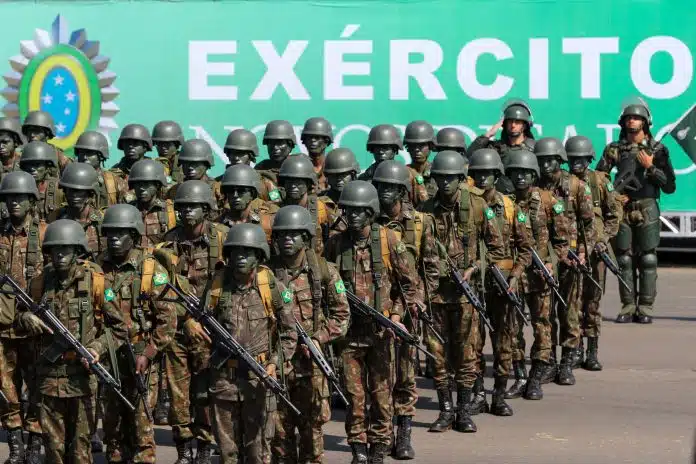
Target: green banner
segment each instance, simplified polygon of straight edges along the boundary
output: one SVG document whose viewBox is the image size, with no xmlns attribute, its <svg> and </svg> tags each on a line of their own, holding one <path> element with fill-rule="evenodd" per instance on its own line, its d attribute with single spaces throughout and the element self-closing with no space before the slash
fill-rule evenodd
<svg viewBox="0 0 696 464">
<path fill-rule="evenodd" d="M 122 126 L 135 121 L 151 127 L 161 119 L 174 119 L 184 127 L 187 137 L 201 137 L 212 143 L 218 158 L 213 174 L 221 173 L 225 160 L 220 147 L 229 131 L 242 126 L 260 134 L 269 119 L 288 119 L 299 131 L 306 118 L 323 115 L 334 124 L 335 145 L 354 149 L 364 169 L 372 160 L 365 150 L 366 131 L 377 123 L 391 123 L 402 129 L 412 119 L 426 119 L 437 127 L 457 126 L 471 139 L 499 121 L 501 104 L 510 97 L 526 98 L 533 110 L 535 135 L 565 138 L 579 133 L 592 138 L 597 152 L 618 135 L 617 121 L 624 98 L 638 94 L 649 103 L 654 119 L 653 134 L 661 138 L 696 100 L 692 49 L 696 49 L 696 10 L 688 0 L 657 1 L 635 0 L 563 2 L 441 0 L 437 1 L 256 1 L 110 2 L 26 2 L 3 4 L 6 19 L 0 53 L 5 59 L 4 114 L 21 116 L 31 109 L 42 108 L 53 113 L 60 134 L 56 144 L 69 150 L 80 131 L 95 127 L 109 134 L 113 144 Z M 663 211 L 696 210 L 686 191 L 696 181 L 695 164 L 671 138 L 665 138 L 678 174 L 676 195 L 662 197 Z M 121 155 L 112 144 L 110 165 Z"/>
</svg>

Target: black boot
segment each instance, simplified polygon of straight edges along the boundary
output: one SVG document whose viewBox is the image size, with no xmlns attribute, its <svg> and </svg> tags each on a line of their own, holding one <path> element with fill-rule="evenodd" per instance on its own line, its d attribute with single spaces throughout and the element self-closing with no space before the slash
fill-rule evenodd
<svg viewBox="0 0 696 464">
<path fill-rule="evenodd" d="M 572 366 L 573 354 L 575 349 L 567 347 L 563 347 L 562 352 L 562 357 L 559 370 L 558 375 L 556 382 L 559 385 L 575 385 L 575 379 L 574 375 L 572 371 Z"/>
<path fill-rule="evenodd" d="M 9 451 L 8 457 L 4 462 L 4 464 L 23 464 L 24 460 L 24 454 L 23 433 L 21 427 L 7 432 L 7 440 Z"/>
<path fill-rule="evenodd" d="M 30 433 L 27 447 L 25 457 L 25 464 L 41 464 L 42 462 L 41 456 L 42 440 L 42 435 L 35 433 Z"/>
<path fill-rule="evenodd" d="M 583 366 L 584 360 L 584 344 L 583 337 L 580 337 L 580 342 L 578 347 L 573 354 L 573 358 L 572 369 L 577 369 Z"/>
<path fill-rule="evenodd" d="M 412 460 L 415 456 L 415 452 L 412 446 L 411 441 L 412 416 L 398 416 L 397 419 L 398 430 L 396 436 L 395 454 L 394 455 L 395 459 L 402 460 Z"/>
<path fill-rule="evenodd" d="M 197 450 L 196 457 L 194 461 L 195 464 L 212 464 L 212 443 L 198 439 L 197 442 Z"/>
<path fill-rule="evenodd" d="M 468 388 L 463 388 L 458 390 L 457 395 L 457 409 L 455 425 L 455 430 L 464 433 L 476 433 L 477 428 L 467 411 L 467 406 L 471 403 L 472 390 Z"/>
<path fill-rule="evenodd" d="M 484 388 L 483 375 L 479 374 L 476 379 L 472 392 L 471 402 L 467 405 L 467 411 L 470 416 L 489 412 L 489 406 L 486 397 L 485 389 Z"/>
<path fill-rule="evenodd" d="M 95 432 L 91 439 L 91 445 L 92 453 L 102 453 L 104 448 L 104 445 L 101 437 L 98 431 L 96 432 Z"/>
<path fill-rule="evenodd" d="M 168 418 L 169 414 L 170 404 L 169 394 L 167 389 L 160 389 L 158 393 L 158 400 L 155 409 L 153 413 L 153 417 L 155 425 L 168 425 L 169 423 Z"/>
<path fill-rule="evenodd" d="M 370 445 L 367 463 L 370 464 L 383 464 L 385 456 L 388 452 L 389 446 L 385 444 L 381 443 L 374 443 Z"/>
<path fill-rule="evenodd" d="M 513 416 L 513 409 L 505 402 L 505 395 L 508 379 L 507 377 L 496 377 L 495 380 L 494 388 L 490 410 L 491 414 L 499 416 Z"/>
<path fill-rule="evenodd" d="M 514 361 L 513 364 L 514 373 L 515 377 L 515 381 L 505 394 L 505 399 L 514 399 L 518 398 L 522 396 L 526 388 L 527 382 L 528 381 L 526 368 L 525 361 Z"/>
<path fill-rule="evenodd" d="M 601 371 L 603 367 L 598 358 L 598 337 L 588 337 L 588 344 L 587 353 L 585 361 L 583 368 L 590 371 Z"/>
<path fill-rule="evenodd" d="M 524 398 L 530 400 L 541 400 L 543 397 L 542 382 L 542 378 L 546 370 L 546 363 L 538 360 L 534 360 L 531 369 L 525 393 L 524 394 Z"/>
<path fill-rule="evenodd" d="M 553 346 L 551 352 L 549 363 L 544 365 L 544 370 L 542 374 L 541 381 L 542 384 L 547 384 L 555 381 L 558 373 L 558 370 L 556 354 L 556 346 Z"/>
<path fill-rule="evenodd" d="M 367 444 L 363 443 L 351 443 L 350 447 L 351 446 L 353 457 L 351 464 L 367 464 L 368 460 Z"/>
<path fill-rule="evenodd" d="M 182 440 L 178 440 L 180 441 L 175 441 L 175 443 L 177 454 L 177 459 L 174 464 L 193 464 L 194 460 L 193 457 L 193 453 L 188 441 Z"/>
<path fill-rule="evenodd" d="M 444 432 L 451 429 L 455 418 L 454 410 L 452 402 L 452 396 L 451 392 L 448 388 L 447 390 L 437 390 L 438 399 L 440 411 L 438 418 L 431 425 L 429 429 L 430 432 Z"/>
</svg>

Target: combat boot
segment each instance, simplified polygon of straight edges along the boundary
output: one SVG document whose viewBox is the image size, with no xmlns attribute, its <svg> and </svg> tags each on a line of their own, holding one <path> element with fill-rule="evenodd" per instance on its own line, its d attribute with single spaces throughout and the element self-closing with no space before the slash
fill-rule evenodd
<svg viewBox="0 0 696 464">
<path fill-rule="evenodd" d="M 583 366 L 584 360 L 584 344 L 583 337 L 580 337 L 580 342 L 578 348 L 574 351 L 573 355 L 572 364 L 572 369 L 577 369 Z"/>
<path fill-rule="evenodd" d="M 177 459 L 174 464 L 193 464 L 193 453 L 188 441 L 184 440 L 179 440 L 175 442 L 177 454 Z"/>
<path fill-rule="evenodd" d="M 508 380 L 507 377 L 496 377 L 495 380 L 490 411 L 491 414 L 504 417 L 513 415 L 513 410 L 505 401 L 505 394 Z"/>
<path fill-rule="evenodd" d="M 534 360 L 532 366 L 524 395 L 524 398 L 528 400 L 541 400 L 543 397 L 542 382 L 542 378 L 546 370 L 546 363 L 539 360 Z"/>
<path fill-rule="evenodd" d="M 351 446 L 353 457 L 351 464 L 367 464 L 368 462 L 367 444 L 363 443 L 351 443 L 350 447 Z"/>
<path fill-rule="evenodd" d="M 598 337 L 588 337 L 588 345 L 586 358 L 583 367 L 585 370 L 594 371 L 601 371 L 603 367 L 598 358 Z"/>
<path fill-rule="evenodd" d="M 476 379 L 472 392 L 471 402 L 467 405 L 467 411 L 470 416 L 489 412 L 489 406 L 486 397 L 486 393 L 484 388 L 483 375 L 479 374 Z"/>
<path fill-rule="evenodd" d="M 30 433 L 27 447 L 25 457 L 25 464 L 41 464 L 42 460 L 41 458 L 42 438 L 41 434 L 34 433 Z"/>
<path fill-rule="evenodd" d="M 415 452 L 412 446 L 411 440 L 412 422 L 412 416 L 398 416 L 397 419 L 398 430 L 396 436 L 396 441 L 394 457 L 398 460 L 412 460 L 415 456 Z"/>
<path fill-rule="evenodd" d="M 515 381 L 505 394 L 505 399 L 515 399 L 521 397 L 525 391 L 528 379 L 527 374 L 526 367 L 524 359 L 523 361 L 513 361 L 513 368 L 515 377 Z"/>
<path fill-rule="evenodd" d="M 211 442 L 205 441 L 199 439 L 197 442 L 197 450 L 196 457 L 194 461 L 195 464 L 212 464 L 212 454 L 213 448 Z"/>
<path fill-rule="evenodd" d="M 549 363 L 544 365 L 544 370 L 542 374 L 541 381 L 542 384 L 547 384 L 555 381 L 558 373 L 558 369 L 556 355 L 556 348 L 557 347 L 553 346 L 551 352 Z"/>
<path fill-rule="evenodd" d="M 438 399 L 440 411 L 438 418 L 431 425 L 429 429 L 430 432 L 444 432 L 451 429 L 455 418 L 454 410 L 452 402 L 452 396 L 451 392 L 448 388 L 447 390 L 437 390 Z"/>
<path fill-rule="evenodd" d="M 458 390 L 457 395 L 457 408 L 455 426 L 456 431 L 464 433 L 475 433 L 478 429 L 468 413 L 467 408 L 471 401 L 472 391 L 470 388 L 463 388 Z"/>
<path fill-rule="evenodd" d="M 572 359 L 575 349 L 568 347 L 563 347 L 562 352 L 562 357 L 558 374 L 556 382 L 559 385 L 575 385 L 575 379 L 574 375 L 572 371 Z"/>
<path fill-rule="evenodd" d="M 386 453 L 387 454 L 389 447 L 388 445 L 381 443 L 374 443 L 370 445 L 367 463 L 370 464 L 383 464 Z"/>
<path fill-rule="evenodd" d="M 21 428 L 11 430 L 7 434 L 7 440 L 9 451 L 8 457 L 4 462 L 4 464 L 23 464 L 24 460 L 24 454 L 23 433 Z"/>
<path fill-rule="evenodd" d="M 169 415 L 169 411 L 171 406 L 168 391 L 167 389 L 160 389 L 159 391 L 157 404 L 155 409 L 153 413 L 153 417 L 155 425 L 169 425 L 168 417 Z"/>
</svg>

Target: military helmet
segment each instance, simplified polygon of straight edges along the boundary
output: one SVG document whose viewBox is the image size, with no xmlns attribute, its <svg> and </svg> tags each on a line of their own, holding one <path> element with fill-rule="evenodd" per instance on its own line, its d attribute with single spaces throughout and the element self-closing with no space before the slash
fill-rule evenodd
<svg viewBox="0 0 696 464">
<path fill-rule="evenodd" d="M 223 251 L 226 255 L 231 247 L 241 247 L 257 249 L 263 251 L 266 259 L 270 259 L 270 248 L 268 244 L 266 235 L 262 227 L 256 224 L 250 223 L 240 223 L 232 226 L 229 230 L 226 238 L 223 244 Z"/>
<path fill-rule="evenodd" d="M 336 148 L 328 153 L 326 157 L 323 170 L 324 174 L 339 174 L 351 172 L 353 171 L 357 173 L 360 171 L 360 167 L 354 154 L 349 148 Z"/>
<path fill-rule="evenodd" d="M 534 171 L 539 178 L 540 174 L 539 166 L 537 158 L 534 153 L 526 149 L 521 149 L 519 150 L 512 150 L 508 152 L 508 161 L 505 167 L 506 171 L 509 169 L 525 169 Z"/>
<path fill-rule="evenodd" d="M 643 118 L 648 126 L 648 127 L 652 125 L 652 121 L 651 114 L 649 110 L 646 106 L 639 104 L 631 104 L 624 107 L 621 114 L 618 124 L 623 127 L 624 119 L 629 116 L 637 116 Z"/>
<path fill-rule="evenodd" d="M 502 176 L 504 173 L 504 168 L 502 164 L 500 156 L 496 150 L 487 148 L 483 148 L 474 151 L 469 161 L 468 171 L 489 170 L 493 170 L 498 171 Z M 461 157 L 461 155 L 457 154 Z"/>
<path fill-rule="evenodd" d="M 565 149 L 568 158 L 573 157 L 588 157 L 594 160 L 595 152 L 591 140 L 584 136 L 578 135 L 569 138 L 565 144 Z"/>
<path fill-rule="evenodd" d="M 123 150 L 123 140 L 135 140 L 145 142 L 148 151 L 152 151 L 152 140 L 149 132 L 147 128 L 140 124 L 128 124 L 122 129 L 117 143 L 117 147 L 119 150 Z"/>
<path fill-rule="evenodd" d="M 57 155 L 55 149 L 55 147 L 45 142 L 37 141 L 31 141 L 24 148 L 19 162 L 21 167 L 24 163 L 36 161 L 42 161 L 52 165 L 54 167 L 58 167 Z"/>
<path fill-rule="evenodd" d="M 184 138 L 182 130 L 180 126 L 177 122 L 169 120 L 164 120 L 157 123 L 152 130 L 152 143 L 165 142 L 177 142 L 181 145 L 184 141 Z"/>
<path fill-rule="evenodd" d="M 87 163 L 73 162 L 66 166 L 59 180 L 59 187 L 78 190 L 91 190 L 98 193 L 99 187 L 98 175 L 93 166 Z"/>
<path fill-rule="evenodd" d="M 89 247 L 85 231 L 81 224 L 71 219 L 59 219 L 49 224 L 45 230 L 44 239 L 42 249 L 46 254 L 52 246 L 77 246 L 82 248 L 84 253 L 89 253 Z"/>
<path fill-rule="evenodd" d="M 261 181 L 260 174 L 253 168 L 245 164 L 237 164 L 227 168 L 221 180 L 221 186 L 223 190 L 232 187 L 248 187 L 254 189 L 258 195 L 261 189 Z"/>
<path fill-rule="evenodd" d="M 550 156 L 559 156 L 563 161 L 567 162 L 568 160 L 566 152 L 561 140 L 553 137 L 545 137 L 538 140 L 534 147 L 534 153 L 537 157 Z"/>
<path fill-rule="evenodd" d="M 0 132 L 7 132 L 11 134 L 15 140 L 16 145 L 20 145 L 24 144 L 24 139 L 21 126 L 19 120 L 15 118 L 6 117 L 2 117 L 0 120 Z"/>
<path fill-rule="evenodd" d="M 376 216 L 380 212 L 378 193 L 376 189 L 370 182 L 359 180 L 354 180 L 347 183 L 340 194 L 338 205 L 342 207 L 363 207 L 371 209 Z"/>
<path fill-rule="evenodd" d="M 451 127 L 446 127 L 441 129 L 437 132 L 435 144 L 438 151 L 449 150 L 458 150 L 465 151 L 467 148 L 464 133 L 458 129 Z"/>
<path fill-rule="evenodd" d="M 30 111 L 25 118 L 22 125 L 22 131 L 25 136 L 26 134 L 26 127 L 31 126 L 43 128 L 49 131 L 49 139 L 55 137 L 55 126 L 53 118 L 50 113 L 43 111 L 36 110 L 38 111 Z"/>
<path fill-rule="evenodd" d="M 314 236 L 316 233 L 316 228 L 312 220 L 311 214 L 307 208 L 297 205 L 290 205 L 280 208 L 273 219 L 272 232 L 284 230 L 299 230 L 307 232 L 310 236 Z"/>
<path fill-rule="evenodd" d="M 372 180 L 372 184 L 379 183 L 384 183 L 404 186 L 409 193 L 411 190 L 411 185 L 409 172 L 407 167 L 401 162 L 394 160 L 385 160 L 379 164 L 375 170 Z"/>
<path fill-rule="evenodd" d="M 431 175 L 467 175 L 467 168 L 464 160 L 461 154 L 452 150 L 443 150 L 436 155 L 432 163 L 430 170 Z"/>
<path fill-rule="evenodd" d="M 433 143 L 435 139 L 435 134 L 434 129 L 431 124 L 423 120 L 417 120 L 409 123 L 405 128 L 403 141 L 404 145 L 418 143 Z"/>
<path fill-rule="evenodd" d="M 301 154 L 287 157 L 283 162 L 280 168 L 278 176 L 278 180 L 282 183 L 284 179 L 289 179 L 293 178 L 310 180 L 313 184 L 317 184 L 317 176 L 312 163 L 308 156 Z"/>
<path fill-rule="evenodd" d="M 210 209 L 216 209 L 216 202 L 213 196 L 212 188 L 204 181 L 198 180 L 187 180 L 178 186 L 174 201 L 174 206 L 185 204 L 204 204 L 208 205 Z"/>
<path fill-rule="evenodd" d="M 255 134 L 245 129 L 240 129 L 232 130 L 228 135 L 225 144 L 224 149 L 229 150 L 249 151 L 253 153 L 254 160 L 258 156 L 259 150 Z"/>
<path fill-rule="evenodd" d="M 290 122 L 283 120 L 274 120 L 267 123 L 263 137 L 263 144 L 266 145 L 269 140 L 284 140 L 291 141 L 293 148 L 297 143 L 297 142 L 293 126 Z"/>
<path fill-rule="evenodd" d="M 141 236 L 145 234 L 145 227 L 141 213 L 135 206 L 128 204 L 116 204 L 107 208 L 104 214 L 102 224 L 101 226 L 102 230 L 115 229 L 129 229 L 134 230 Z"/>
<path fill-rule="evenodd" d="M 77 140 L 74 147 L 76 149 L 92 150 L 100 153 L 102 159 L 108 159 L 109 155 L 108 139 L 101 133 L 97 131 L 86 131 L 80 135 Z"/>
<path fill-rule="evenodd" d="M 503 120 L 512 119 L 526 121 L 530 127 L 533 126 L 533 118 L 531 110 L 528 104 L 524 100 L 518 99 L 511 99 L 506 101 L 503 107 Z"/>
<path fill-rule="evenodd" d="M 181 148 L 178 159 L 179 163 L 190 162 L 202 162 L 207 163 L 208 167 L 214 166 L 214 157 L 211 146 L 204 139 L 191 139 L 184 142 Z"/>
<path fill-rule="evenodd" d="M 167 177 L 162 163 L 152 159 L 147 158 L 135 162 L 131 167 L 128 178 L 128 186 L 132 189 L 134 183 L 141 182 L 158 182 L 163 186 L 167 186 Z"/>
<path fill-rule="evenodd" d="M 39 200 L 39 192 L 34 177 L 25 171 L 13 171 L 5 174 L 0 182 L 0 195 L 15 194 L 25 194 L 32 195 L 37 200 Z"/>
<path fill-rule="evenodd" d="M 369 133 L 367 143 L 367 150 L 370 151 L 370 146 L 379 145 L 397 146 L 399 149 L 403 148 L 401 137 L 399 135 L 398 130 L 395 126 L 388 124 L 380 124 L 372 128 Z"/>
<path fill-rule="evenodd" d="M 316 136 L 321 136 L 325 137 L 329 139 L 329 143 L 333 143 L 333 135 L 331 123 L 323 117 L 313 117 L 308 119 L 305 123 L 301 133 L 301 139 L 303 139 L 307 136 L 313 135 Z"/>
</svg>

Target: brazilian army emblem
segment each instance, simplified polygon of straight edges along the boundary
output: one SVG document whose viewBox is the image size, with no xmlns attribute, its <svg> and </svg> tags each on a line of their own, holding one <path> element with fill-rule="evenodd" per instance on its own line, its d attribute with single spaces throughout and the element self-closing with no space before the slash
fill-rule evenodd
<svg viewBox="0 0 696 464">
<path fill-rule="evenodd" d="M 35 29 L 33 39 L 20 41 L 20 54 L 10 58 L 11 69 L 2 76 L 8 85 L 0 93 L 7 101 L 2 110 L 5 116 L 23 119 L 31 111 L 41 110 L 50 113 L 55 122 L 55 138 L 50 142 L 63 151 L 72 149 L 79 135 L 88 130 L 98 130 L 105 133 L 118 128 L 114 118 L 120 109 L 114 102 L 120 92 L 113 84 L 117 75 L 108 70 L 110 59 L 100 53 L 100 42 L 88 40 L 86 29 L 69 30 L 66 20 L 58 14 L 49 30 Z"/>
</svg>

